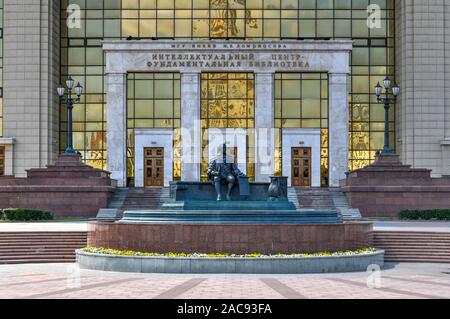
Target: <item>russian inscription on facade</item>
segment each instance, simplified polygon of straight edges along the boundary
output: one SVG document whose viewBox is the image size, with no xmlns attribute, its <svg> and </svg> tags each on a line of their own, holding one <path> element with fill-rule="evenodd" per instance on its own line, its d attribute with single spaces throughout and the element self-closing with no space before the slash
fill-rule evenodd
<svg viewBox="0 0 450 319">
<path fill-rule="evenodd" d="M 265 56 L 257 56 L 253 53 L 153 53 L 151 59 L 146 65 L 150 68 L 157 68 L 161 69 L 168 68 L 240 68 L 302 68 L 308 69 L 310 66 L 306 58 L 300 54 L 289 54 L 275 53 L 265 58 Z"/>
</svg>

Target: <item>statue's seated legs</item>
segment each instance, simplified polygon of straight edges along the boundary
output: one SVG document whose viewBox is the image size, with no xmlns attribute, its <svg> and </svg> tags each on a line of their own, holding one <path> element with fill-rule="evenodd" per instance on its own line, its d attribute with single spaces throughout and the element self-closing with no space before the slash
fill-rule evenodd
<svg viewBox="0 0 450 319">
<path fill-rule="evenodd" d="M 221 193 L 221 188 L 222 182 L 224 182 L 228 185 L 227 200 L 231 200 L 231 192 L 235 184 L 236 180 L 236 179 L 231 173 L 224 178 L 217 176 L 214 177 L 214 184 L 218 195 L 217 200 L 220 201 L 222 200 Z"/>
<path fill-rule="evenodd" d="M 222 200 L 221 193 L 221 180 L 222 180 L 220 176 L 215 176 L 214 179 L 214 183 L 217 195 L 218 195 L 217 200 L 217 201 L 221 201 Z"/>
<path fill-rule="evenodd" d="M 230 175 L 227 176 L 226 180 L 228 185 L 227 200 L 230 201 L 231 199 L 231 192 L 234 186 L 236 180 L 234 176 L 230 174 Z"/>
</svg>

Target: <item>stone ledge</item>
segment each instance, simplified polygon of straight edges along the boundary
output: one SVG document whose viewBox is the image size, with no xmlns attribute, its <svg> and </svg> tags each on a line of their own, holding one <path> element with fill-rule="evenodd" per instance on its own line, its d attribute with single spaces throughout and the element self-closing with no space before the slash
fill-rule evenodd
<svg viewBox="0 0 450 319">
<path fill-rule="evenodd" d="M 295 274 L 318 273 L 328 273 L 351 272 L 366 271 L 370 265 L 384 266 L 384 251 L 380 250 L 371 254 L 348 256 L 316 257 L 298 258 L 218 258 L 178 258 L 162 257 L 116 256 L 100 254 L 88 253 L 81 250 L 76 251 L 78 265 L 83 269 L 120 272 L 147 273 L 166 273 L 203 274 L 207 273 L 222 274 L 234 273 L 245 274 Z"/>
</svg>

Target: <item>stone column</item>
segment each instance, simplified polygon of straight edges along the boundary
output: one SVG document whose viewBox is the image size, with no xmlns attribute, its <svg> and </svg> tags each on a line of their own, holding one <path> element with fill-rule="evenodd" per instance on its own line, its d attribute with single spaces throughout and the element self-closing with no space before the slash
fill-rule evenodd
<svg viewBox="0 0 450 319">
<path fill-rule="evenodd" d="M 273 176 L 274 172 L 274 148 L 275 144 L 274 135 L 274 73 L 257 73 L 255 81 L 255 126 L 256 130 L 255 139 L 255 153 L 255 182 L 270 182 L 270 176 Z"/>
<path fill-rule="evenodd" d="M 448 1 L 436 0 L 419 1 L 395 0 L 395 76 L 401 88 L 399 100 L 396 106 L 396 135 L 397 147 L 396 151 L 401 157 L 402 162 L 417 168 L 427 168 L 432 169 L 432 177 L 440 177 L 446 174 L 446 164 L 450 159 L 445 157 L 445 140 L 450 139 L 450 114 L 449 109 L 450 89 L 450 57 L 448 53 L 450 48 L 450 25 L 447 18 L 450 13 L 450 7 Z"/>
<path fill-rule="evenodd" d="M 442 175 L 445 176 L 450 176 L 450 138 L 441 141 L 442 155 L 442 160 L 441 158 L 442 164 Z"/>
<path fill-rule="evenodd" d="M 53 164 L 59 153 L 59 126 L 60 103 L 56 89 L 61 80 L 60 75 L 60 1 L 10 0 L 3 0 L 3 61 L 3 137 L 15 139 L 13 163 L 13 174 L 17 177 L 27 177 L 26 170 L 32 168 L 44 168 L 49 164 Z M 84 85 L 83 78 L 74 76 L 75 81 L 79 81 Z"/>
<path fill-rule="evenodd" d="M 347 176 L 344 174 L 348 171 L 349 145 L 349 121 L 348 98 L 348 74 L 335 74 L 331 73 L 329 76 L 329 158 L 329 187 L 339 187 L 339 182 Z"/>
<path fill-rule="evenodd" d="M 127 132 L 126 109 L 126 74 L 119 73 L 121 74 L 107 74 L 107 142 L 108 170 L 112 173 L 111 178 L 118 181 L 118 187 L 127 187 Z"/>
<path fill-rule="evenodd" d="M 199 181 L 201 176 L 200 170 L 202 142 L 201 136 L 200 105 L 200 73 L 183 73 L 181 76 L 181 146 L 182 156 L 181 173 L 183 181 Z"/>
</svg>

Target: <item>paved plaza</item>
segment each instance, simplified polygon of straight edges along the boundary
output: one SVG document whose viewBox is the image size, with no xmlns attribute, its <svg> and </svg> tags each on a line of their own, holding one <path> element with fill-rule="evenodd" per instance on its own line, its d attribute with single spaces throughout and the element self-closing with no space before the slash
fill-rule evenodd
<svg viewBox="0 0 450 319">
<path fill-rule="evenodd" d="M 374 298 L 450 298 L 450 264 L 418 264 L 402 263 L 398 264 L 388 263 L 382 272 L 300 275 L 179 275 L 118 273 L 84 270 L 80 270 L 76 264 L 42 264 L 20 265 L 0 265 L 0 298 L 11 298 L 15 299 L 26 298 L 69 298 L 92 299 L 98 298 L 189 299 L 193 298 L 220 299 L 272 299 L 287 298 L 291 299 L 326 298 L 353 298 L 357 299 Z M 0 232 L 43 231 L 87 231 L 86 222 L 66 222 L 62 223 L 0 223 Z M 445 232 L 450 230 L 450 223 L 416 222 L 375 222 L 375 230 L 393 230 L 436 231 Z"/>
<path fill-rule="evenodd" d="M 334 274 L 300 275 L 174 275 L 118 273 L 79 270 L 76 264 L 0 265 L 0 298 L 27 299 L 62 299 L 66 298 L 83 299 L 113 299 L 118 298 L 151 299 L 286 299 L 342 298 L 361 299 L 373 298 L 418 299 L 450 298 L 450 264 L 390 264 L 380 273 L 356 273 Z"/>
</svg>

